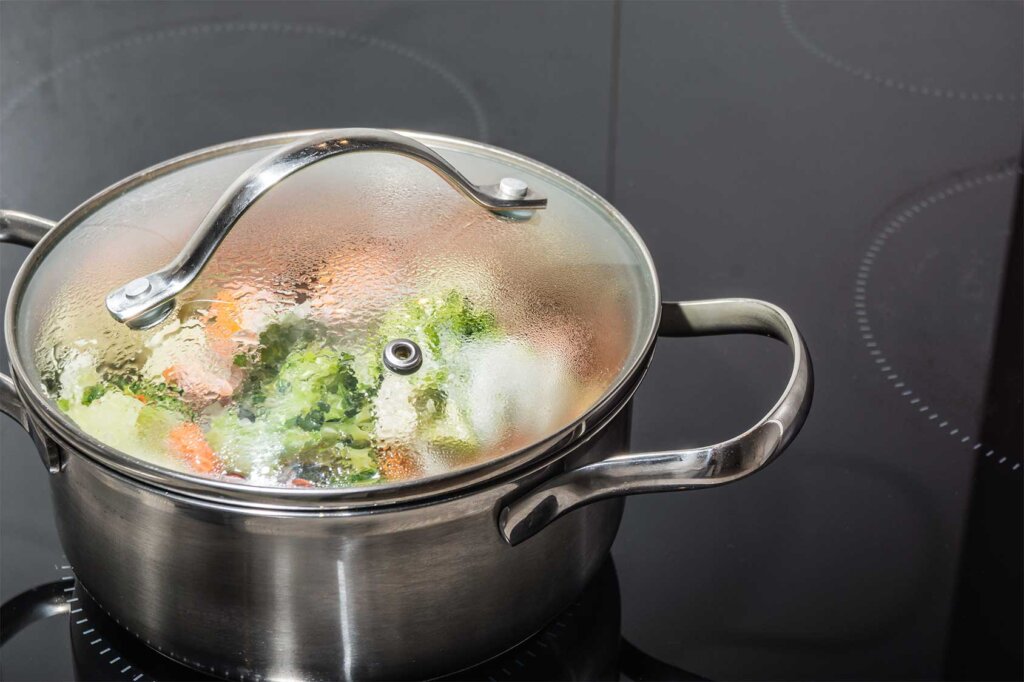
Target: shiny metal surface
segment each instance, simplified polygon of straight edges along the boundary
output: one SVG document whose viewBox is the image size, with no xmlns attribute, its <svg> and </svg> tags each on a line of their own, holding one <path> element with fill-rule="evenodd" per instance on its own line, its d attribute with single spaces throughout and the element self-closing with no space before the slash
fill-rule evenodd
<svg viewBox="0 0 1024 682">
<path fill-rule="evenodd" d="M 59 449 L 36 425 L 18 392 L 16 384 L 10 376 L 0 373 L 0 412 L 9 416 L 27 431 L 34 443 L 44 465 L 50 473 L 57 473 L 60 469 L 63 461 Z M 0 211 L 0 243 L 9 243 L 33 248 L 56 224 L 52 221 L 30 214 L 14 211 Z"/>
<path fill-rule="evenodd" d="M 297 171 L 324 160 L 341 154 L 362 152 L 382 152 L 398 154 L 423 163 L 480 206 L 493 211 L 543 209 L 548 201 L 522 184 L 520 195 L 511 195 L 503 185 L 480 186 L 471 182 L 442 157 L 423 143 L 390 130 L 353 128 L 321 131 L 273 153 L 252 166 L 230 187 L 211 209 L 196 231 L 173 261 L 160 270 L 133 281 L 108 293 L 106 307 L 115 319 L 134 328 L 145 328 L 159 323 L 173 310 L 172 299 L 189 285 L 202 270 L 237 221 L 256 200 L 277 184 Z"/>
<path fill-rule="evenodd" d="M 0 243 L 7 243 L 30 247 L 34 247 L 56 224 L 52 221 L 29 214 L 16 211 L 0 210 Z M 0 373 L 0 411 L 13 419 L 28 430 L 28 419 L 26 410 L 19 396 L 13 380 L 7 375 Z"/>
<path fill-rule="evenodd" d="M 638 387 L 652 356 L 660 314 L 653 315 L 650 326 L 640 330 L 642 342 L 618 379 L 578 422 L 529 447 L 448 473 L 385 484 L 334 489 L 263 487 L 201 477 L 167 469 L 121 453 L 80 430 L 31 379 L 31 348 L 19 353 L 20 307 L 30 281 L 58 242 L 68 236 L 83 219 L 117 196 L 157 177 L 196 163 L 241 151 L 296 143 L 314 134 L 312 130 L 249 138 L 195 151 L 146 169 L 120 181 L 91 197 L 62 219 L 29 254 L 15 278 L 5 313 L 5 341 L 10 351 L 11 373 L 23 400 L 51 440 L 65 450 L 80 454 L 148 485 L 212 501 L 231 501 L 238 505 L 267 510 L 348 510 L 375 508 L 391 504 L 442 499 L 475 486 L 479 486 L 542 461 L 551 461 L 564 456 L 574 444 L 587 440 L 622 409 Z M 560 171 L 513 152 L 477 142 L 441 135 L 401 130 L 402 136 L 415 138 L 419 143 L 490 157 L 512 168 L 523 169 L 569 186 L 580 200 L 592 204 L 634 242 L 642 260 L 638 264 L 653 289 L 651 305 L 659 305 L 660 295 L 652 258 L 633 227 L 614 207 L 590 189 Z"/>
<path fill-rule="evenodd" d="M 267 512 L 201 501 L 143 486 L 82 457 L 72 456 L 62 474 L 51 478 L 61 543 L 80 583 L 122 626 L 165 654 L 195 668 L 235 679 L 398 679 L 431 677 L 479 662 L 528 637 L 573 600 L 604 559 L 616 533 L 623 505 L 620 499 L 607 500 L 570 514 L 531 540 L 512 548 L 498 533 L 494 518 L 506 499 L 537 483 L 562 464 L 539 467 L 525 475 L 433 505 L 410 505 L 377 512 Z M 601 459 L 628 448 L 628 411 L 623 411 L 605 430 L 572 456 L 572 466 Z"/>
<path fill-rule="evenodd" d="M 57 224 L 52 221 L 22 212 L 6 210 L 0 210 L 0 243 L 8 243 L 32 247 Z"/>
<path fill-rule="evenodd" d="M 53 474 L 59 472 L 63 461 L 60 450 L 38 427 L 23 403 L 16 386 L 10 376 L 0 373 L 0 412 L 10 417 L 20 425 L 31 437 L 42 460 L 49 473 Z"/>
<path fill-rule="evenodd" d="M 385 345 L 382 358 L 384 366 L 395 373 L 405 375 L 413 373 L 422 365 L 422 351 L 416 343 L 408 339 L 396 339 Z"/>
<path fill-rule="evenodd" d="M 813 373 L 806 347 L 793 321 L 781 308 L 765 302 L 749 299 L 720 299 L 692 302 L 664 303 L 659 336 L 679 337 L 742 333 L 766 334 L 786 343 L 792 351 L 793 361 L 790 378 L 780 398 L 764 418 L 743 434 L 710 446 L 683 450 L 616 456 L 557 476 L 502 510 L 500 520 L 502 534 L 514 545 L 530 537 L 569 511 L 607 497 L 715 486 L 738 480 L 764 467 L 782 451 L 799 431 L 810 408 L 813 386 Z"/>
<path fill-rule="evenodd" d="M 7 375 L 0 373 L 0 412 L 10 417 L 24 428 L 28 429 L 27 412 L 18 394 L 17 389 L 12 379 Z"/>
</svg>

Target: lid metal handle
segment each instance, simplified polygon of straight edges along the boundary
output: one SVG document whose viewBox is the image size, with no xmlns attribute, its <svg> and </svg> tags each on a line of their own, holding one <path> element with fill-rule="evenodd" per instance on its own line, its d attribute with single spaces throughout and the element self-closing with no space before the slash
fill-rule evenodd
<svg viewBox="0 0 1024 682">
<path fill-rule="evenodd" d="M 501 184 L 483 186 L 472 183 L 447 161 L 425 145 L 411 138 L 389 130 L 353 128 L 318 132 L 269 155 L 252 166 L 232 184 L 211 209 L 179 254 L 165 267 L 113 290 L 106 297 L 106 307 L 115 319 L 137 329 L 144 329 L 163 321 L 174 308 L 174 297 L 186 288 L 201 272 L 235 223 L 256 200 L 282 180 L 299 170 L 336 155 L 359 152 L 383 152 L 399 154 L 424 164 L 480 206 L 495 212 L 543 209 L 548 200 L 513 179 L 506 178 Z"/>
</svg>

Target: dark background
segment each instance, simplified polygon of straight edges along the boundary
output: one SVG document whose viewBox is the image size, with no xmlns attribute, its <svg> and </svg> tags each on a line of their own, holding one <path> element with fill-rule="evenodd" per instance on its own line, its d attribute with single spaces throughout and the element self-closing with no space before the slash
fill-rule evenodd
<svg viewBox="0 0 1024 682">
<path fill-rule="evenodd" d="M 720 2 L 120 3 L 0 2 L 0 205 L 56 219 L 124 175 L 191 149 L 255 134 L 314 127 L 408 127 L 480 139 L 527 154 L 573 175 L 611 199 L 633 223 L 654 254 L 666 300 L 748 295 L 779 303 L 798 321 L 810 347 L 816 371 L 815 403 L 804 431 L 780 462 L 747 482 L 702 492 L 631 498 L 613 551 L 622 593 L 622 636 L 662 660 L 715 679 L 1021 679 L 1021 507 L 1020 166 L 1024 79 L 1024 13 L 1020 2 Z M 692 446 L 726 438 L 748 427 L 772 404 L 787 374 L 785 349 L 758 339 L 712 338 L 664 342 L 635 401 L 634 449 Z M 61 556 L 51 517 L 46 475 L 21 429 L 0 419 L 0 597 L 54 578 Z M 67 623 L 57 618 L 23 633 L 0 652 L 4 678 L 56 680 L 68 674 Z M 3 301 L 25 250 L 4 246 L 1 260 Z"/>
</svg>

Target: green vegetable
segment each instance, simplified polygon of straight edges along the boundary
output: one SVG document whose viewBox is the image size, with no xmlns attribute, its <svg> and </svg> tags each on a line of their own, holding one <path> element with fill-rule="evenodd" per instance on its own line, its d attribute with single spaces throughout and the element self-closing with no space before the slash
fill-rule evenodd
<svg viewBox="0 0 1024 682">
<path fill-rule="evenodd" d="M 135 425 L 139 439 L 147 448 L 160 452 L 166 448 L 166 442 L 171 430 L 186 420 L 185 416 L 179 411 L 168 409 L 158 404 L 149 403 L 144 405 L 138 414 Z"/>
<path fill-rule="evenodd" d="M 326 421 L 334 421 L 354 417 L 366 402 L 366 391 L 361 388 L 352 368 L 352 356 L 325 345 L 323 341 L 314 341 L 297 346 L 281 362 L 277 376 L 254 389 L 261 399 L 252 401 L 254 409 L 294 423 L 301 419 L 308 430 L 317 430 Z"/>
<path fill-rule="evenodd" d="M 190 420 L 195 420 L 197 414 L 183 399 L 183 393 L 181 389 L 166 382 L 143 378 L 135 371 L 126 371 L 120 374 L 108 373 L 106 380 L 108 384 L 131 396 L 141 396 L 146 404 L 152 404 L 180 414 Z"/>
<path fill-rule="evenodd" d="M 95 400 L 106 394 L 106 387 L 101 384 L 94 384 L 94 385 L 87 387 L 83 392 L 81 400 L 82 405 L 88 406 Z"/>
<path fill-rule="evenodd" d="M 420 377 L 413 388 L 411 401 L 421 419 L 431 420 L 443 415 L 447 406 L 448 396 L 444 386 L 449 374 L 443 370 L 437 370 L 430 373 L 426 373 Z"/>
<path fill-rule="evenodd" d="M 251 394 L 255 398 L 259 398 L 260 394 L 257 389 L 275 378 L 285 361 L 295 348 L 307 345 L 319 339 L 323 340 L 329 337 L 328 330 L 323 325 L 307 320 L 295 317 L 288 317 L 280 321 L 271 324 L 259 335 L 259 349 L 256 359 L 249 362 L 251 369 L 243 388 L 243 393 Z M 238 365 L 238 355 L 234 362 Z"/>
<path fill-rule="evenodd" d="M 502 338 L 494 314 L 478 308 L 466 295 L 452 289 L 439 295 L 409 299 L 388 312 L 368 342 L 359 347 L 342 347 L 340 339 L 321 323 L 289 315 L 268 325 L 260 335 L 257 349 L 225 359 L 231 372 L 245 377 L 227 407 L 213 402 L 197 413 L 180 388 L 143 375 L 132 367 L 98 373 L 96 360 L 85 351 L 62 351 L 60 364 L 51 378 L 58 403 L 85 431 L 118 449 L 170 466 L 180 466 L 167 452 L 168 433 L 187 420 L 201 425 L 207 441 L 230 471 L 237 471 L 257 481 L 287 483 L 296 478 L 331 487 L 370 483 L 380 479 L 376 449 L 389 442 L 446 457 L 463 457 L 479 451 L 481 444 L 463 401 L 455 399 L 462 346 L 473 340 Z M 381 358 L 384 345 L 395 338 L 409 338 L 420 346 L 425 356 L 421 370 L 403 377 L 384 370 Z"/>
<path fill-rule="evenodd" d="M 449 342 L 457 344 L 472 338 L 477 338 L 493 335 L 498 329 L 496 318 L 492 312 L 478 310 L 468 297 L 455 290 L 451 290 L 444 295 L 432 297 L 422 297 L 410 300 L 396 308 L 385 316 L 378 334 L 380 351 L 387 342 L 397 338 L 409 338 L 436 357 L 442 353 Z"/>
<path fill-rule="evenodd" d="M 294 468 L 295 475 L 321 487 L 341 487 L 369 483 L 380 479 L 374 452 L 369 448 L 360 449 L 342 446 L 329 453 L 320 461 L 314 463 L 298 464 Z"/>
<path fill-rule="evenodd" d="M 400 401 L 408 400 L 416 415 L 414 444 L 444 455 L 463 456 L 478 451 L 480 443 L 469 422 L 450 398 L 451 365 L 458 357 L 463 345 L 471 341 L 500 337 L 500 331 L 493 313 L 480 309 L 465 295 L 453 289 L 441 295 L 412 299 L 400 305 L 386 315 L 380 327 L 376 352 L 379 358 L 385 344 L 396 338 L 407 338 L 417 342 L 424 354 L 423 366 L 418 372 L 402 379 L 409 383 L 407 397 L 400 391 L 389 391 L 376 402 L 377 428 L 385 433 L 402 433 L 408 430 L 408 416 Z M 379 376 L 383 374 L 382 362 L 374 366 Z"/>
<path fill-rule="evenodd" d="M 255 467 L 278 467 L 294 461 L 305 463 L 329 462 L 335 475 L 354 475 L 352 467 L 342 461 L 350 450 L 369 448 L 372 422 L 368 401 L 371 390 L 358 381 L 353 366 L 353 355 L 337 350 L 323 325 L 296 319 L 270 326 L 261 336 L 261 347 L 250 374 L 236 398 L 238 404 L 211 419 L 206 438 L 233 469 L 247 473 Z"/>
</svg>

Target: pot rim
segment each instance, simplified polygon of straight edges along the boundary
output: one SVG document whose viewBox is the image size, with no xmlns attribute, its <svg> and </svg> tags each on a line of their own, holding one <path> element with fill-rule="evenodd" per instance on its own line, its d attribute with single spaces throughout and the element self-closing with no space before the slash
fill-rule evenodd
<svg viewBox="0 0 1024 682">
<path fill-rule="evenodd" d="M 66 215 L 33 248 L 15 276 L 5 313 L 5 342 L 8 348 L 12 375 L 32 416 L 47 426 L 46 430 L 67 452 L 78 453 L 95 462 L 147 485 L 197 498 L 264 509 L 285 509 L 354 510 L 463 494 L 469 489 L 482 487 L 507 474 L 544 461 L 554 461 L 597 432 L 626 404 L 640 383 L 654 350 L 661 310 L 660 286 L 654 263 L 645 243 L 625 217 L 602 197 L 572 177 L 528 157 L 491 145 L 442 134 L 394 130 L 426 144 L 437 143 L 460 151 L 509 163 L 560 182 L 619 226 L 640 255 L 653 295 L 655 309 L 648 329 L 641 330 L 644 340 L 629 366 L 582 417 L 559 431 L 524 448 L 456 470 L 406 481 L 344 488 L 295 488 L 262 486 L 212 479 L 166 469 L 114 449 L 78 428 L 35 383 L 28 380 L 17 343 L 17 321 L 23 294 L 31 278 L 56 244 L 75 229 L 81 220 L 120 194 L 153 178 L 202 161 L 240 151 L 292 142 L 319 130 L 303 130 L 245 138 L 189 152 L 137 172 L 96 193 Z"/>
</svg>

